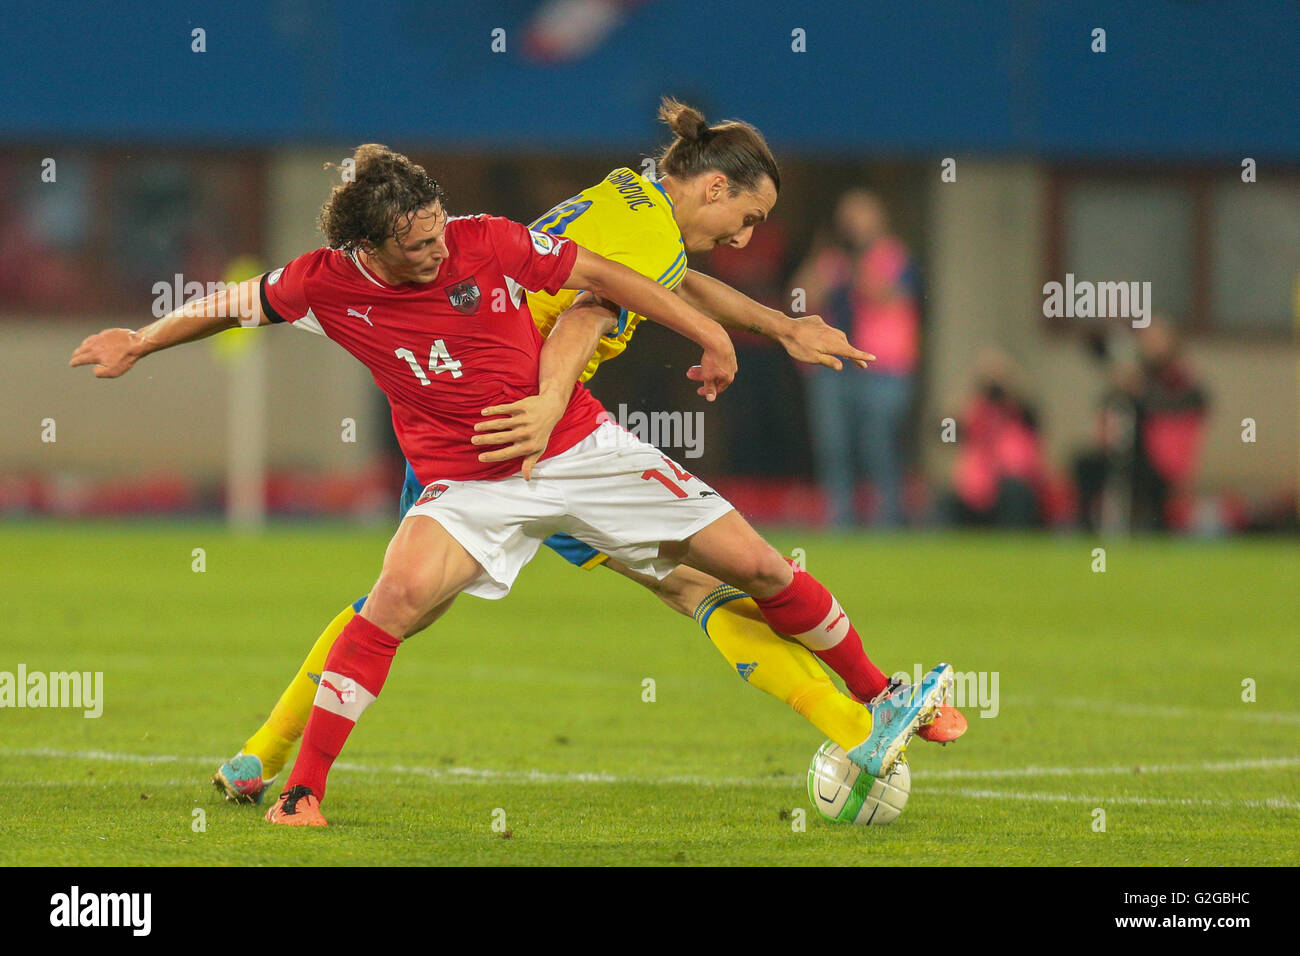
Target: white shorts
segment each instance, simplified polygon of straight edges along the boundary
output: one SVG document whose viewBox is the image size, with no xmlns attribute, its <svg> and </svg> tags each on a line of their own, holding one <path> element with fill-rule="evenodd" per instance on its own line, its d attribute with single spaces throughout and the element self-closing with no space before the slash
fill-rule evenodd
<svg viewBox="0 0 1300 956">
<path fill-rule="evenodd" d="M 678 563 L 658 556 L 661 543 L 683 541 L 734 509 L 725 498 L 656 449 L 608 420 L 575 446 L 534 465 L 531 481 L 519 475 L 497 480 L 434 480 L 406 515 L 424 515 L 437 520 L 485 570 L 462 592 L 490 599 L 505 598 L 520 570 L 533 558 L 543 540 L 558 532 L 566 533 L 629 566 L 634 571 L 663 579 Z"/>
</svg>

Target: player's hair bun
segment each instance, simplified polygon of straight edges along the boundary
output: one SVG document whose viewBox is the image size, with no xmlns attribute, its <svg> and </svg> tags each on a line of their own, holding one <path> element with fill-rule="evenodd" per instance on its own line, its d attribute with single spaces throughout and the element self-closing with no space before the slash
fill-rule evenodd
<svg viewBox="0 0 1300 956">
<path fill-rule="evenodd" d="M 658 159 L 660 173 L 688 179 L 707 171 L 720 171 L 728 177 L 733 195 L 742 189 L 754 189 L 763 177 L 769 177 L 779 193 L 780 175 L 775 160 L 761 134 L 750 124 L 734 120 L 725 121 L 715 126 L 709 125 L 701 112 L 671 97 L 664 96 L 661 100 L 657 116 L 675 135 L 675 141 L 663 149 Z"/>
<path fill-rule="evenodd" d="M 664 97 L 661 101 L 658 113 L 659 118 L 679 137 L 687 141 L 696 141 L 706 139 L 711 131 L 703 115 L 697 110 L 671 97 Z"/>
</svg>

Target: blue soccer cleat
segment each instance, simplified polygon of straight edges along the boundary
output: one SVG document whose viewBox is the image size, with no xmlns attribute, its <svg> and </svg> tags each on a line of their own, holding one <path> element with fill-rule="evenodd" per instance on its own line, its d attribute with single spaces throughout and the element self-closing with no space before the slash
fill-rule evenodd
<svg viewBox="0 0 1300 956">
<path fill-rule="evenodd" d="M 872 715 L 872 730 L 866 739 L 848 754 L 853 763 L 870 775 L 880 777 L 887 775 L 904 750 L 920 724 L 932 719 L 953 686 L 953 672 L 950 665 L 941 662 L 922 679 L 919 686 L 901 682 L 892 684 L 867 706 Z"/>
<path fill-rule="evenodd" d="M 240 803 L 260 803 L 267 788 L 262 778 L 263 765 L 261 759 L 255 755 L 241 753 L 222 764 L 211 780 L 213 784 L 229 801 Z"/>
</svg>

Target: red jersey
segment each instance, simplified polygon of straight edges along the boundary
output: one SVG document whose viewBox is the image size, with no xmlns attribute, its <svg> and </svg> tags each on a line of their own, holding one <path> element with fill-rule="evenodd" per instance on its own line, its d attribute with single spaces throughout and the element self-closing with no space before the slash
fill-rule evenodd
<svg viewBox="0 0 1300 956">
<path fill-rule="evenodd" d="M 326 247 L 304 254 L 266 276 L 261 285 L 262 308 L 271 321 L 286 321 L 330 338 L 363 363 L 388 398 L 398 442 L 420 481 L 507 478 L 519 470 L 521 459 L 483 464 L 477 456 L 493 447 L 470 444 L 484 407 L 508 403 L 537 393 L 542 338 L 528 310 L 524 289 L 555 294 L 570 276 L 578 250 L 572 241 L 531 231 L 505 218 L 477 216 L 449 219 L 444 237 L 449 252 L 434 283 L 391 286 L 363 266 L 357 255 Z M 595 430 L 605 411 L 584 386 L 576 383 L 567 408 L 551 434 L 544 458 L 560 454 Z"/>
</svg>

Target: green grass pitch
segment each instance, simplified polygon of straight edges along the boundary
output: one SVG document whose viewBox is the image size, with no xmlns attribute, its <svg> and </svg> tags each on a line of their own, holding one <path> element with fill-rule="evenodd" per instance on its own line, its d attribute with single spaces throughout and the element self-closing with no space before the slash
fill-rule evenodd
<svg viewBox="0 0 1300 956">
<path fill-rule="evenodd" d="M 462 598 L 445 619 L 401 649 L 382 698 L 359 724 L 333 775 L 324 808 L 333 825 L 317 832 L 268 826 L 257 809 L 223 804 L 207 780 L 260 722 L 321 627 L 374 580 L 389 529 L 279 527 L 261 538 L 240 538 L 212 525 L 19 524 L 0 531 L 0 576 L 7 596 L 0 671 L 103 671 L 105 702 L 98 720 L 69 709 L 0 709 L 0 865 L 460 864 L 727 865 L 1297 865 L 1300 816 L 1300 696 L 1296 682 L 1299 557 L 1291 541 L 1109 542 L 1104 574 L 1092 571 L 1094 541 L 1082 538 L 945 536 L 834 538 L 786 530 L 771 537 L 782 549 L 803 548 L 809 568 L 839 595 L 876 661 L 889 672 L 948 659 L 957 670 L 998 673 L 997 715 L 985 718 L 967 701 L 970 732 L 951 747 L 912 744 L 913 792 L 907 811 L 892 827 L 855 827 L 824 822 L 808 806 L 803 775 L 822 736 L 786 707 L 740 681 L 695 625 L 608 571 L 579 572 L 544 550 L 502 603 Z M 194 548 L 204 548 L 206 571 L 192 571 Z M 643 700 L 646 679 L 654 679 L 654 702 Z M 501 810 L 508 836 L 492 827 Z M 1248 678 L 1257 699 L 1242 700 Z"/>
</svg>

